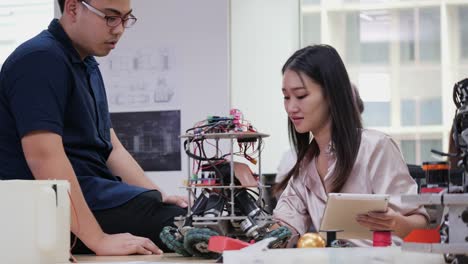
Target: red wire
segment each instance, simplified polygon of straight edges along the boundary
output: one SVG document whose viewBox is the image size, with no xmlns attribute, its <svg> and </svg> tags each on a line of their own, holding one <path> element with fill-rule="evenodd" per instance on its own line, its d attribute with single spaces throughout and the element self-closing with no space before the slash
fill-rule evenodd
<svg viewBox="0 0 468 264">
<path fill-rule="evenodd" d="M 78 218 L 75 205 L 74 204 L 72 197 L 70 193 L 70 191 L 68 191 L 68 193 L 70 200 L 71 205 L 73 210 L 74 216 L 76 220 L 77 226 L 77 233 L 79 233 L 80 229 L 79 219 Z M 74 240 L 72 245 L 70 249 L 70 261 L 74 262 L 75 263 L 77 262 L 72 253 L 72 250 L 75 246 L 77 242 L 77 237 L 78 236 L 74 235 Z"/>
</svg>

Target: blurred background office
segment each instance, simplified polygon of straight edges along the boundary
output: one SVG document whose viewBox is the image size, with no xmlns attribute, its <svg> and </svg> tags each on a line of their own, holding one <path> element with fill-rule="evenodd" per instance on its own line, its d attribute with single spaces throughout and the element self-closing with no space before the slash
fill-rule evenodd
<svg viewBox="0 0 468 264">
<path fill-rule="evenodd" d="M 240 108 L 259 131 L 270 134 L 263 153 L 263 173 L 275 173 L 282 155 L 289 147 L 286 125 L 286 115 L 282 107 L 281 78 L 281 66 L 293 51 L 309 44 L 326 43 L 336 47 L 345 62 L 352 81 L 358 87 L 366 109 L 363 115 L 364 125 L 390 134 L 399 144 L 407 163 L 416 164 L 436 159 L 430 152 L 431 148 L 448 151 L 450 129 L 455 109 L 452 100 L 452 89 L 455 82 L 468 76 L 468 0 L 233 0 L 202 0 L 191 3 L 181 0 L 132 0 L 139 25 L 160 26 L 161 22 L 155 23 L 155 17 L 170 4 L 172 8 L 165 15 L 176 18 L 180 23 L 190 25 L 200 23 L 195 17 L 217 14 L 210 23 L 218 23 L 221 27 L 207 29 L 206 44 L 212 42 L 219 47 L 218 54 L 222 54 L 222 60 L 212 60 L 208 54 L 204 56 L 203 70 L 208 72 L 218 67 L 224 74 L 218 76 L 222 85 L 206 83 L 208 78 L 201 79 L 199 84 L 192 83 L 190 88 L 180 82 L 180 89 L 199 90 L 208 95 L 211 91 L 223 90 L 226 94 L 211 109 L 209 102 L 181 100 L 181 104 L 205 105 L 196 118 L 193 112 L 190 117 L 184 118 L 186 111 L 181 112 L 181 130 L 183 131 L 208 114 L 226 114 L 231 107 Z M 2 0 L 0 4 L 0 65 L 16 46 L 45 28 L 53 17 L 59 15 L 55 0 Z M 171 34 L 160 34 L 162 30 L 183 36 L 179 25 L 168 23 L 152 36 L 168 45 Z M 182 167 L 167 184 L 176 186 L 186 176 L 187 165 Z M 116 52 L 122 47 L 139 45 L 139 40 L 132 36 L 123 39 Z M 190 57 L 190 45 L 195 36 L 187 36 L 187 50 L 175 58 Z M 185 71 L 192 71 L 188 66 L 181 70 L 179 77 L 184 80 Z M 148 175 L 157 180 L 163 172 Z M 190 19 L 185 19 L 187 10 L 192 10 Z M 192 48 L 194 57 L 201 50 Z M 142 11 L 149 6 L 153 9 L 147 12 Z M 186 158 L 182 151 L 182 164 Z M 195 72 L 201 70 L 194 64 Z M 173 49 L 176 54 L 181 49 Z M 188 7 L 196 4 L 198 8 Z"/>
</svg>

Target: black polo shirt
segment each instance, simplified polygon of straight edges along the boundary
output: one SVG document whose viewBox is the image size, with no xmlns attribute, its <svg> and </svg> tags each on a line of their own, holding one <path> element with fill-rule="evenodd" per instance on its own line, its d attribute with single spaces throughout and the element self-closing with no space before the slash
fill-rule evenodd
<svg viewBox="0 0 468 264">
<path fill-rule="evenodd" d="M 46 30 L 19 46 L 6 60 L 0 73 L 0 178 L 9 179 L 34 179 L 26 162 L 21 145 L 21 138 L 28 133 L 37 130 L 46 130 L 62 136 L 65 151 L 74 169 L 87 202 L 92 210 L 106 209 L 118 206 L 147 190 L 123 183 L 108 170 L 106 161 L 112 150 L 110 139 L 110 131 L 111 125 L 104 85 L 96 60 L 92 56 L 81 60 L 71 41 L 56 18 L 54 19 Z"/>
</svg>

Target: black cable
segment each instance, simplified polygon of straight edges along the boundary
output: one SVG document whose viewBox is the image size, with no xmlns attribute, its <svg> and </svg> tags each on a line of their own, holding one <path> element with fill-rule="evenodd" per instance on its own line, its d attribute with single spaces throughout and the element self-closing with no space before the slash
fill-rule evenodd
<svg viewBox="0 0 468 264">
<path fill-rule="evenodd" d="M 223 158 L 214 158 L 216 157 L 210 158 L 199 156 L 189 151 L 188 144 L 190 144 L 192 142 L 196 142 L 199 140 L 204 140 L 204 138 L 202 139 L 196 139 L 198 140 L 192 139 L 188 139 L 184 141 L 184 145 L 185 153 L 190 157 L 197 160 L 206 161 L 217 161 L 226 160 Z"/>
<path fill-rule="evenodd" d="M 187 129 L 186 132 L 187 133 L 190 131 L 201 128 L 212 126 L 212 124 L 205 124 L 205 125 L 194 127 Z"/>
<path fill-rule="evenodd" d="M 224 176 L 217 166 L 210 160 L 207 160 L 207 161 L 210 165 L 210 167 L 214 169 L 217 173 L 218 177 L 220 180 L 220 182 L 221 186 L 225 186 L 224 177 Z"/>
<path fill-rule="evenodd" d="M 220 204 L 220 203 L 226 198 L 221 195 L 223 194 L 217 193 L 219 196 L 217 197 L 219 197 L 215 204 L 214 203 L 211 207 L 205 208 L 204 208 L 201 210 L 194 212 L 193 211 L 191 216 L 200 214 L 201 213 L 202 213 L 214 208 Z M 224 211 L 224 207 L 223 210 L 221 211 Z"/>
<path fill-rule="evenodd" d="M 454 157 L 458 157 L 459 153 L 447 153 L 443 152 L 433 149 L 431 149 L 431 152 L 438 155 L 443 156 Z"/>
<path fill-rule="evenodd" d="M 223 174 L 212 161 L 212 159 L 208 159 L 206 160 L 210 165 L 210 167 L 214 169 L 217 173 L 218 177 L 220 180 L 221 185 L 224 186 L 224 176 Z M 201 147 L 199 147 L 201 151 L 205 157 L 207 156 L 204 147 L 203 143 Z M 224 158 L 220 160 L 225 160 Z M 218 159 L 219 161 L 219 158 Z"/>
<path fill-rule="evenodd" d="M 265 207 L 265 203 L 266 203 L 259 193 L 260 192 L 255 192 L 254 190 L 247 188 L 245 188 L 246 191 L 254 193 L 258 198 L 256 200 L 254 196 L 249 193 L 248 193 L 255 201 L 256 202 L 261 201 L 261 209 L 265 211 L 263 208 Z"/>
<path fill-rule="evenodd" d="M 197 173 L 200 171 L 201 167 L 201 161 L 199 160 L 197 160 L 198 165 L 197 168 Z"/>
</svg>

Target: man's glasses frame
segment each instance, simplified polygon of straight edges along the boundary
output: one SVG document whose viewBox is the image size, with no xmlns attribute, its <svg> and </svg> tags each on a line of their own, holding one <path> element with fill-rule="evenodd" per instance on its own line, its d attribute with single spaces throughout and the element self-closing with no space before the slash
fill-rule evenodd
<svg viewBox="0 0 468 264">
<path fill-rule="evenodd" d="M 124 18 L 120 16 L 109 16 L 84 1 L 80 1 L 88 10 L 106 20 L 106 22 L 107 26 L 112 27 L 116 27 L 120 25 L 122 23 L 124 27 L 125 28 L 129 28 L 133 26 L 136 22 L 137 18 L 130 14 L 127 18 Z"/>
</svg>

